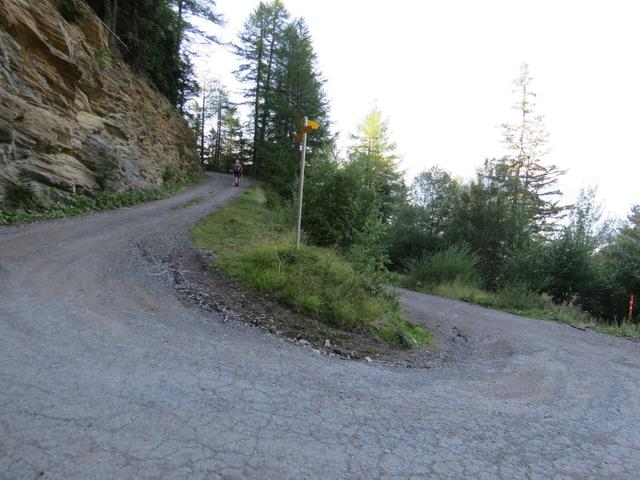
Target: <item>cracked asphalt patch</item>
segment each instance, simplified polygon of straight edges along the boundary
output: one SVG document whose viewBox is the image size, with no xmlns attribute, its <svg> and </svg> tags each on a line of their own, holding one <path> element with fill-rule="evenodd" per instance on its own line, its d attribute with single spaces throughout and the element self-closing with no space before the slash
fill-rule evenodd
<svg viewBox="0 0 640 480">
<path fill-rule="evenodd" d="M 181 302 L 156 266 L 141 258 L 139 245 L 166 256 L 184 244 L 186 232 L 198 219 L 237 195 L 228 176 L 212 175 L 208 181 L 184 195 L 130 209 L 0 230 L 0 478 L 5 479 L 322 479 L 385 479 L 462 478 L 485 479 L 637 479 L 640 465 L 640 344 L 543 321 L 536 321 L 414 292 L 402 292 L 402 303 L 411 319 L 428 325 L 439 340 L 442 358 L 429 369 L 394 368 L 318 355 L 238 322 L 224 322 L 220 315 Z M 171 209 L 199 196 L 205 199 L 186 208 Z"/>
</svg>

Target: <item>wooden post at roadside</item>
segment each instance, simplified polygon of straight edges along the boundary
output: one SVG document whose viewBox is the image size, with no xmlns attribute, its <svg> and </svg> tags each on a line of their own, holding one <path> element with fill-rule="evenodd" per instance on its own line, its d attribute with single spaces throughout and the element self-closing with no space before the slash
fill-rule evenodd
<svg viewBox="0 0 640 480">
<path fill-rule="evenodd" d="M 300 168 L 299 189 L 298 212 L 297 217 L 296 240 L 296 249 L 300 249 L 301 233 L 301 227 L 302 205 L 303 199 L 304 179 L 304 175 L 306 154 L 307 134 L 306 130 L 308 119 L 305 115 L 303 122 L 303 133 L 301 160 Z"/>
<path fill-rule="evenodd" d="M 309 120 L 305 115 L 301 128 L 301 132 L 296 135 L 293 140 L 297 143 L 302 142 L 302 147 L 300 171 L 299 192 L 296 233 L 296 249 L 300 249 L 301 235 L 301 222 L 303 198 L 305 161 L 306 157 L 307 133 L 309 133 L 313 130 L 318 129 L 320 125 L 317 121 Z"/>
<path fill-rule="evenodd" d="M 633 314 L 635 299 L 634 293 L 630 293 L 630 297 L 628 309 L 628 316 L 627 320 L 630 324 L 631 323 Z"/>
</svg>

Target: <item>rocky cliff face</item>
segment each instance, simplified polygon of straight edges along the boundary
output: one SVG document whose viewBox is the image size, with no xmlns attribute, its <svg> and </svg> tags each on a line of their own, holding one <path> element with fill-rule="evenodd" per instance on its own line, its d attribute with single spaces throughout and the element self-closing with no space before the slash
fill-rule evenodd
<svg viewBox="0 0 640 480">
<path fill-rule="evenodd" d="M 192 136 L 185 122 L 173 109 L 167 100 L 109 51 L 107 37 L 101 22 L 88 6 L 82 4 L 82 17 L 76 25 L 65 21 L 58 11 L 55 0 L 0 0 L 0 203 L 6 199 L 7 184 L 28 180 L 39 191 L 47 190 L 44 186 L 74 192 L 82 189 L 89 192 L 99 189 L 100 178 L 108 173 L 113 187 L 122 189 L 134 186 L 143 188 L 160 185 L 168 167 L 182 171 L 192 171 L 198 168 Z"/>
</svg>

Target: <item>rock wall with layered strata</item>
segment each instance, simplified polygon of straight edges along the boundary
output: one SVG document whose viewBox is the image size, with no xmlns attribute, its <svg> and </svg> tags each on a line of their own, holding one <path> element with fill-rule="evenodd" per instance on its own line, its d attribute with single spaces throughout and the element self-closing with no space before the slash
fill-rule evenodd
<svg viewBox="0 0 640 480">
<path fill-rule="evenodd" d="M 66 22 L 59 12 L 55 0 L 0 0 L 0 205 L 5 199 L 8 185 L 26 179 L 40 192 L 44 186 L 71 192 L 82 190 L 91 192 L 99 189 L 99 178 L 107 167 L 111 170 L 111 186 L 118 189 L 133 187 L 145 188 L 160 185 L 168 168 L 185 172 L 197 170 L 198 165 L 193 138 L 188 126 L 161 94 L 110 51 L 107 36 L 100 20 L 86 4 L 81 3 L 82 17 L 77 23 Z"/>
</svg>

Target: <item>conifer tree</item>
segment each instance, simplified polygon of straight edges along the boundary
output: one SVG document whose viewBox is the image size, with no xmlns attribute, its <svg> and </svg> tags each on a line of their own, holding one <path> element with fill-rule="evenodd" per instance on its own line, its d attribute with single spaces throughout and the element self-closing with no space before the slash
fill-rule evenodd
<svg viewBox="0 0 640 480">
<path fill-rule="evenodd" d="M 261 2 L 249 16 L 234 48 L 236 54 L 242 62 L 236 73 L 238 79 L 246 84 L 245 97 L 253 106 L 252 116 L 253 122 L 253 149 L 252 160 L 255 174 L 260 177 L 263 172 L 263 157 L 261 153 L 270 107 L 270 100 L 272 96 L 273 71 L 276 52 L 281 35 L 289 15 L 283 4 L 280 0 L 274 0 L 270 3 Z"/>
<path fill-rule="evenodd" d="M 506 159 L 511 171 L 518 180 L 511 192 L 512 200 L 517 207 L 523 223 L 528 226 L 531 233 L 544 233 L 553 229 L 555 221 L 564 208 L 559 205 L 558 198 L 561 192 L 555 188 L 559 177 L 565 173 L 555 165 L 545 163 L 544 158 L 548 152 L 548 143 L 549 135 L 544 124 L 543 117 L 535 112 L 535 94 L 531 88 L 532 79 L 527 63 L 522 63 L 519 77 L 514 81 L 517 100 L 513 108 L 518 112 L 519 120 L 515 123 L 506 123 L 502 125 L 504 142 L 510 153 Z"/>
<path fill-rule="evenodd" d="M 308 159 L 312 162 L 315 155 L 332 142 L 328 135 L 328 112 L 323 90 L 323 82 L 316 68 L 316 59 L 308 28 L 302 19 L 289 20 L 289 14 L 280 0 L 274 0 L 269 4 L 262 2 L 249 16 L 234 48 L 241 61 L 241 65 L 235 75 L 245 84 L 245 98 L 252 106 L 252 126 L 250 134 L 253 143 L 252 160 L 254 173 L 271 183 L 277 191 L 286 196 L 291 196 L 294 184 L 299 152 L 298 145 L 293 142 L 294 135 L 299 132 L 302 117 L 307 116 L 319 122 L 324 127 L 309 137 Z"/>
</svg>

